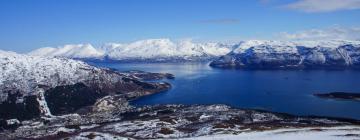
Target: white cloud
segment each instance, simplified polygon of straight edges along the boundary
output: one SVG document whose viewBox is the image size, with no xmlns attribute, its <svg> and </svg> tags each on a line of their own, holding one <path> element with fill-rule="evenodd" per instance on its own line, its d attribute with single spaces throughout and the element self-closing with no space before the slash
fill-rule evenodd
<svg viewBox="0 0 360 140">
<path fill-rule="evenodd" d="M 348 40 L 360 40 L 360 28 L 356 27 L 347 27 L 349 28 L 337 26 L 334 26 L 332 27 L 321 29 L 313 29 L 302 31 L 297 32 L 293 33 L 284 32 L 279 34 L 280 39 L 291 40 L 335 40 L 339 39 Z"/>
<path fill-rule="evenodd" d="M 313 13 L 316 12 L 330 12 L 342 10 L 351 10 L 360 9 L 360 0 L 299 0 L 297 1 L 289 4 L 285 6 L 287 8 L 305 12 Z"/>
</svg>

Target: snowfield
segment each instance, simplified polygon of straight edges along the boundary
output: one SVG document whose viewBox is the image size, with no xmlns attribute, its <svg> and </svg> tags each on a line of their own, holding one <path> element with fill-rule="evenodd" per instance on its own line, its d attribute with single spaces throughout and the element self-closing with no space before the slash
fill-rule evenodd
<svg viewBox="0 0 360 140">
<path fill-rule="evenodd" d="M 355 140 L 360 138 L 360 127 L 354 126 L 341 126 L 343 127 L 321 128 L 322 127 L 317 128 L 313 128 L 291 129 L 283 129 L 267 131 L 259 132 L 249 132 L 241 133 L 237 135 L 225 135 L 227 134 L 219 135 L 215 135 L 205 136 L 190 138 L 186 138 L 183 140 Z"/>
<path fill-rule="evenodd" d="M 291 129 L 284 129 L 267 131 L 257 132 L 246 132 L 235 135 L 231 134 L 213 135 L 204 136 L 187 138 L 178 138 L 184 140 L 355 140 L 360 138 L 360 127 L 350 126 L 341 126 L 343 127 L 321 128 L 322 127 L 317 128 L 313 128 Z M 88 132 L 84 132 L 86 133 L 82 133 L 72 138 L 68 138 L 71 140 L 87 140 L 90 135 L 95 140 L 127 140 L 132 138 L 126 138 L 117 136 L 110 133 Z"/>
</svg>

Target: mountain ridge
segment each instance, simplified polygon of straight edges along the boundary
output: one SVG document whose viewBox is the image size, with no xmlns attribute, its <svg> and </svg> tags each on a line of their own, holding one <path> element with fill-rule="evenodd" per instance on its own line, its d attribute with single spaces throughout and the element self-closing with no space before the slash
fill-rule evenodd
<svg viewBox="0 0 360 140">
<path fill-rule="evenodd" d="M 309 69 L 318 68 L 337 69 L 356 68 L 360 67 L 360 41 L 353 41 L 335 40 L 333 41 L 314 41 L 292 42 L 270 41 L 249 41 L 240 43 L 239 47 L 235 49 L 226 55 L 220 57 L 210 63 L 210 66 L 222 68 L 238 68 L 261 69 L 304 69 L 311 68 Z"/>
<path fill-rule="evenodd" d="M 253 52 L 262 53 L 258 51 L 269 51 L 271 46 L 271 51 L 266 53 L 298 53 L 298 49 L 295 47 L 302 47 L 310 49 L 319 48 L 331 50 L 331 48 L 336 48 L 347 44 L 358 45 L 360 41 L 336 40 L 303 41 L 287 41 L 265 40 L 255 40 L 241 41 L 238 43 L 195 43 L 189 40 L 175 42 L 168 39 L 149 39 L 147 40 L 141 40 L 126 44 L 118 43 L 107 43 L 99 47 L 95 47 L 90 44 L 73 44 L 61 46 L 56 48 L 46 47 L 35 50 L 28 53 L 30 55 L 36 56 L 57 57 L 61 57 L 85 60 L 105 61 L 114 62 L 182 62 L 189 61 L 191 62 L 216 60 L 219 57 L 239 53 L 245 53 L 244 51 L 248 50 L 252 47 Z M 262 49 L 258 46 L 268 46 L 269 49 Z"/>
<path fill-rule="evenodd" d="M 232 50 L 232 44 L 212 43 L 194 43 L 191 41 L 187 40 L 175 42 L 168 39 L 149 39 L 147 40 L 141 40 L 126 44 L 114 43 L 107 43 L 99 47 L 95 47 L 90 44 L 79 44 L 67 45 L 55 48 L 50 47 L 40 48 L 36 50 L 30 52 L 29 55 L 39 56 L 56 57 L 62 57 L 78 59 L 108 60 L 117 61 L 141 61 L 145 62 L 150 61 L 155 62 L 178 61 L 196 61 L 207 60 L 221 56 L 226 54 Z"/>
</svg>

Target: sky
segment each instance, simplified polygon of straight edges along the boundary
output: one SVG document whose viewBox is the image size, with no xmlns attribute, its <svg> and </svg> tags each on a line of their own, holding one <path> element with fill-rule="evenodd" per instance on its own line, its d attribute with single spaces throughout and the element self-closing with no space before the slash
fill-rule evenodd
<svg viewBox="0 0 360 140">
<path fill-rule="evenodd" d="M 125 43 L 145 39 L 168 38 L 175 40 L 188 39 L 200 42 L 220 42 L 256 39 L 289 40 L 314 39 L 345 39 L 356 40 L 360 39 L 360 0 L 0 0 L 0 49 L 19 52 L 27 52 L 42 47 L 54 47 L 67 44 L 90 43 L 96 45 L 112 42 Z"/>
</svg>

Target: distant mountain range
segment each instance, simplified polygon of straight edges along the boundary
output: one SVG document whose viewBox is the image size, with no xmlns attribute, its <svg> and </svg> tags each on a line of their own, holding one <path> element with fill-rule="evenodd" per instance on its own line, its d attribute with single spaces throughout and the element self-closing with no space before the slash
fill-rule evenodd
<svg viewBox="0 0 360 140">
<path fill-rule="evenodd" d="M 258 41 L 254 40 L 252 41 L 241 42 L 239 46 L 228 54 L 217 59 L 211 62 L 209 66 L 224 68 L 238 68 L 261 69 L 289 69 L 296 68 L 306 69 L 308 68 L 313 69 L 320 68 L 333 69 L 356 68 L 360 68 L 360 41 L 345 41 L 341 40 L 329 41 L 303 41 L 299 42 L 273 41 Z"/>
<path fill-rule="evenodd" d="M 28 53 L 31 55 L 39 56 L 62 57 L 86 60 L 128 62 L 185 62 L 212 61 L 210 65 L 214 67 L 229 68 L 277 69 L 302 68 L 358 68 L 360 64 L 360 41 L 333 40 L 321 41 L 268 41 L 254 40 L 244 41 L 237 43 L 194 43 L 190 41 L 184 41 L 174 42 L 168 39 L 151 39 L 149 40 L 142 40 L 127 44 L 108 43 L 100 47 L 94 47 L 90 44 L 68 45 L 56 48 L 41 48 Z"/>
<path fill-rule="evenodd" d="M 29 53 L 30 55 L 41 56 L 62 57 L 78 59 L 94 60 L 113 61 L 131 62 L 135 61 L 150 62 L 165 62 L 188 61 L 197 61 L 210 60 L 226 54 L 230 52 L 233 48 L 234 44 L 210 43 L 194 43 L 190 41 L 182 41 L 174 42 L 168 39 L 150 39 L 148 40 L 142 40 L 127 44 L 108 43 L 100 47 L 95 47 L 90 44 L 67 45 L 60 47 L 55 48 L 47 47 L 38 49 L 33 51 Z"/>
</svg>

